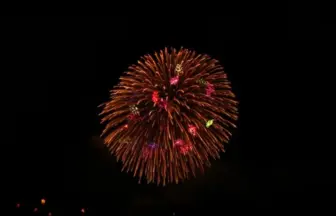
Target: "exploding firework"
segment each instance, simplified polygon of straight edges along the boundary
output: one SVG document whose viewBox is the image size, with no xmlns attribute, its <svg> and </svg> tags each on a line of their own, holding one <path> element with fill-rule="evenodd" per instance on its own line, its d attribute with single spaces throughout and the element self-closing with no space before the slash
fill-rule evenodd
<svg viewBox="0 0 336 216">
<path fill-rule="evenodd" d="M 198 170 L 203 172 L 205 166 L 210 166 L 210 158 L 219 158 L 219 153 L 224 151 L 224 143 L 228 142 L 231 136 L 230 128 L 235 128 L 235 122 L 238 117 L 237 101 L 222 66 L 215 60 L 206 55 L 199 55 L 192 51 L 182 48 L 178 51 L 174 49 L 169 50 L 165 48 L 152 56 L 147 54 L 135 65 L 130 66 L 120 79 L 120 83 L 111 90 L 111 100 L 102 105 L 103 109 L 101 113 L 102 118 L 101 122 L 107 124 L 102 134 L 106 145 L 111 151 L 124 164 L 122 169 L 132 173 L 139 178 L 139 183 L 144 176 L 148 183 L 155 182 L 159 184 L 176 183 L 195 175 Z"/>
</svg>

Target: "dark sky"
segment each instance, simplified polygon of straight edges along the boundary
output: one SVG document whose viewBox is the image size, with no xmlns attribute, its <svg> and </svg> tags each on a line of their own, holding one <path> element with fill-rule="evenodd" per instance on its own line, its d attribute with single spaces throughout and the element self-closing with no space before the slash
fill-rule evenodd
<svg viewBox="0 0 336 216">
<path fill-rule="evenodd" d="M 30 201 L 45 196 L 54 202 L 55 211 L 70 212 L 84 205 L 99 215 L 113 212 L 117 215 L 136 215 L 142 213 L 149 215 L 172 215 L 172 211 L 185 216 L 191 212 L 208 212 L 243 211 L 255 209 L 268 209 L 278 211 L 292 207 L 306 205 L 297 201 L 314 190 L 308 192 L 317 177 L 312 176 L 307 180 L 306 175 L 316 162 L 309 157 L 298 154 L 302 146 L 298 147 L 275 133 L 292 129 L 277 125 L 265 124 L 264 120 L 276 122 L 285 113 L 271 110 L 272 102 L 278 94 L 267 95 L 272 85 L 278 84 L 279 78 L 274 73 L 300 61 L 288 48 L 302 52 L 300 45 L 290 44 L 286 41 L 274 43 L 257 38 L 247 41 L 241 30 L 241 18 L 237 16 L 209 17 L 205 18 L 148 20 L 123 17 L 114 18 L 110 17 L 8 17 L 8 23 L 15 23 L 15 38 L 9 55 L 20 61 L 13 67 L 21 72 L 19 77 L 14 77 L 16 81 L 15 96 L 15 154 L 13 158 L 15 170 L 11 197 Z M 159 187 L 155 185 L 137 184 L 137 180 L 129 174 L 120 172 L 121 165 L 115 162 L 115 158 L 108 153 L 99 137 L 102 127 L 99 122 L 97 105 L 108 100 L 108 92 L 117 82 L 120 75 L 131 64 L 135 63 L 140 56 L 163 48 L 166 46 L 191 48 L 200 53 L 206 53 L 217 59 L 222 63 L 232 82 L 233 89 L 241 103 L 238 129 L 234 131 L 233 138 L 221 160 L 213 162 L 212 168 L 206 170 L 205 174 L 182 184 Z M 272 47 L 286 53 L 286 57 L 278 52 L 272 52 L 284 59 L 283 65 L 275 66 L 274 58 L 268 55 L 266 50 Z M 321 168 L 315 169 L 321 172 Z"/>
</svg>

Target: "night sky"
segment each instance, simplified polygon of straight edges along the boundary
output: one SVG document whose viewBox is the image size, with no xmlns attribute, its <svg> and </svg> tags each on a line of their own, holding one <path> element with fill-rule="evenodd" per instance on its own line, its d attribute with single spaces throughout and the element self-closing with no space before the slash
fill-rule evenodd
<svg viewBox="0 0 336 216">
<path fill-rule="evenodd" d="M 211 215 L 225 214 L 225 212 L 248 212 L 252 210 L 270 210 L 278 212 L 288 208 L 308 205 L 313 202 L 305 196 L 319 191 L 310 187 L 317 184 L 319 173 L 329 169 L 317 165 L 319 157 L 311 158 L 302 153 L 302 144 L 296 139 L 290 141 L 282 135 L 275 134 L 294 133 L 294 128 L 274 123 L 282 118 L 286 109 L 285 102 L 278 107 L 273 102 L 282 92 L 270 95 L 270 89 L 280 82 L 274 73 L 300 61 L 293 52 L 298 51 L 302 52 L 300 45 L 283 42 L 276 43 L 253 37 L 249 42 L 241 29 L 241 18 L 237 16 L 210 17 L 205 18 L 148 20 L 123 17 L 8 17 L 6 21 L 16 23 L 17 37 L 13 43 L 12 54 L 18 61 L 16 68 L 20 71 L 20 77 L 16 78 L 14 123 L 15 127 L 15 154 L 13 158 L 15 168 L 13 173 L 11 200 L 20 200 L 32 205 L 42 197 L 46 197 L 53 212 L 63 215 L 70 215 L 83 207 L 87 207 L 92 215 L 173 215 L 192 215 L 196 213 Z M 137 183 L 137 179 L 126 173 L 121 172 L 121 164 L 116 162 L 115 157 L 109 154 L 99 136 L 103 128 L 97 115 L 100 110 L 97 106 L 109 99 L 109 91 L 118 81 L 119 76 L 125 71 L 130 64 L 136 63 L 140 56 L 157 51 L 167 46 L 178 48 L 183 47 L 192 49 L 200 53 L 206 53 L 220 61 L 231 82 L 240 104 L 240 116 L 237 129 L 233 131 L 233 138 L 227 146 L 227 152 L 221 154 L 221 160 L 212 161 L 212 167 L 207 169 L 204 175 L 177 185 L 169 185 L 165 187 Z M 287 49 L 284 65 L 279 66 L 265 50 L 271 46 L 275 49 L 292 47 L 294 51 L 290 53 Z M 283 112 L 274 111 L 271 107 L 276 107 Z M 314 169 L 315 175 L 307 175 Z M 329 179 L 326 183 L 330 185 L 333 181 Z"/>
</svg>

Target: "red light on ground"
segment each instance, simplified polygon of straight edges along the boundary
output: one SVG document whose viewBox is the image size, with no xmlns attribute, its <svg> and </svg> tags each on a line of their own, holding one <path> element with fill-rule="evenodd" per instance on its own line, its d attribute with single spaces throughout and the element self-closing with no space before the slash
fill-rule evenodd
<svg viewBox="0 0 336 216">
<path fill-rule="evenodd" d="M 16 208 L 20 208 L 20 203 L 17 203 L 16 206 Z"/>
<path fill-rule="evenodd" d="M 34 208 L 34 212 L 37 212 L 38 210 L 38 208 Z"/>
<path fill-rule="evenodd" d="M 50 212 L 49 211 L 48 216 L 52 216 L 52 213 Z"/>
<path fill-rule="evenodd" d="M 85 213 L 85 209 L 83 207 L 81 210 L 82 213 Z"/>
</svg>

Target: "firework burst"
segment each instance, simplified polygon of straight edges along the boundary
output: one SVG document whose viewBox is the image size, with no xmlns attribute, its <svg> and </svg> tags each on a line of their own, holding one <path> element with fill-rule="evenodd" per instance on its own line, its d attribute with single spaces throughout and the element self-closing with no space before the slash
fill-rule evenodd
<svg viewBox="0 0 336 216">
<path fill-rule="evenodd" d="M 169 50 L 165 48 L 152 56 L 146 54 L 136 65 L 132 65 L 120 78 L 120 82 L 111 91 L 111 100 L 103 104 L 102 121 L 106 126 L 102 134 L 105 143 L 111 151 L 123 164 L 123 169 L 139 177 L 139 183 L 144 176 L 148 183 L 153 182 L 164 185 L 168 183 L 178 182 L 196 175 L 197 170 L 203 171 L 205 166 L 210 166 L 209 158 L 219 158 L 219 153 L 224 151 L 224 143 L 228 142 L 231 136 L 230 129 L 236 127 L 234 122 L 238 117 L 237 101 L 222 66 L 215 60 L 206 55 L 199 55 L 192 51 L 182 48 L 178 51 L 174 49 Z"/>
</svg>

